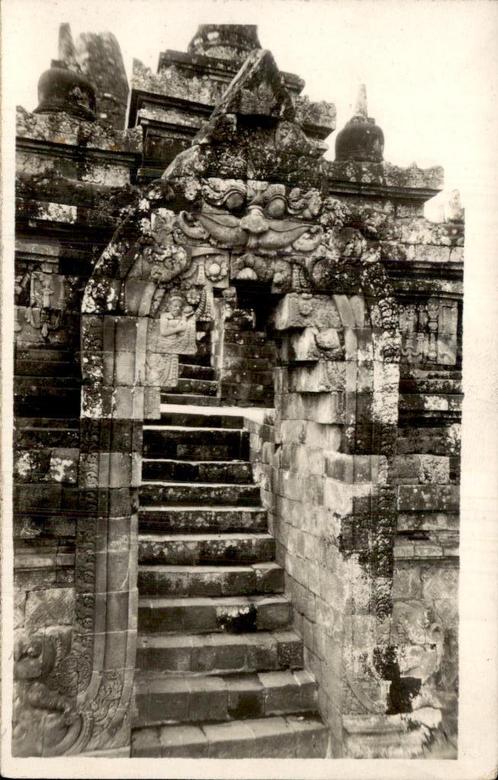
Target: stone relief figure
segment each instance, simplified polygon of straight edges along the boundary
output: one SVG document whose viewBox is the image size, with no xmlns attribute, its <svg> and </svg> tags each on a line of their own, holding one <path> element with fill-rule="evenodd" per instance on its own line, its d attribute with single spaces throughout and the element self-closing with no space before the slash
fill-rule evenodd
<svg viewBox="0 0 498 780">
<path fill-rule="evenodd" d="M 194 310 L 189 306 L 185 306 L 183 298 L 179 296 L 172 296 L 169 301 L 168 311 L 161 315 L 160 322 L 159 351 L 164 352 L 163 377 L 162 386 L 176 385 L 178 378 L 178 354 L 194 354 L 196 350 L 196 339 Z"/>
<path fill-rule="evenodd" d="M 166 304 L 167 310 L 161 314 L 158 323 L 153 324 L 156 331 L 153 340 L 153 348 L 148 355 L 148 368 L 154 379 L 153 383 L 165 388 L 175 387 L 178 381 L 178 355 L 183 354 L 195 354 L 197 349 L 196 344 L 196 311 L 191 305 L 187 304 L 182 295 L 172 294 Z"/>
</svg>

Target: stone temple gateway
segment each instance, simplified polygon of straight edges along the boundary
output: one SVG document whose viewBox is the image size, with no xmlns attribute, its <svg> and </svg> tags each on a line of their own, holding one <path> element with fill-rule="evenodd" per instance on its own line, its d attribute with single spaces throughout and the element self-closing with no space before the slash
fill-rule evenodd
<svg viewBox="0 0 498 780">
<path fill-rule="evenodd" d="M 361 88 L 356 111 L 335 138 L 335 161 L 324 159 L 325 140 L 335 129 L 335 107 L 303 97 L 303 80 L 280 69 L 251 26 L 201 25 L 186 52 L 164 51 L 156 75 L 135 61 L 130 91 L 115 37 L 86 34 L 73 41 L 68 25 L 62 25 L 58 58 L 39 81 L 39 106 L 33 114 L 18 108 L 14 459 L 15 627 L 13 753 L 18 756 L 247 757 L 453 758 L 457 749 L 457 611 L 463 242 L 463 213 L 455 196 L 439 223 L 424 218 L 424 203 L 442 190 L 442 169 L 399 168 L 383 161 L 384 133 L 368 115 L 365 90 Z"/>
</svg>

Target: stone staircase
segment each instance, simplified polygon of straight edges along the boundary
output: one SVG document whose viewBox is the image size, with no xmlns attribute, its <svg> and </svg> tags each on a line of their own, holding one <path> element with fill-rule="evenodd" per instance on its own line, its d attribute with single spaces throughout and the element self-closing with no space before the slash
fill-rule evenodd
<svg viewBox="0 0 498 780">
<path fill-rule="evenodd" d="M 216 399 L 211 388 L 217 385 L 203 355 L 182 366 L 178 398 L 196 400 L 196 408 L 164 405 L 160 424 L 144 426 L 144 456 L 139 518 L 139 574 L 138 646 L 132 757 L 197 757 L 220 758 L 271 757 L 326 757 L 329 734 L 317 711 L 317 687 L 313 676 L 303 668 L 303 643 L 292 627 L 292 606 L 284 594 L 284 571 L 274 562 L 275 548 L 249 460 L 249 433 L 243 429 L 243 419 L 232 410 L 207 409 Z M 163 399 L 172 404 L 171 392 Z"/>
</svg>

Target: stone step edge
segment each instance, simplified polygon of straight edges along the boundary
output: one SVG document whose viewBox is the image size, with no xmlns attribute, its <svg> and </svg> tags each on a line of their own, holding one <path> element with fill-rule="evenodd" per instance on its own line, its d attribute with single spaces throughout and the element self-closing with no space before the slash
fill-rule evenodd
<svg viewBox="0 0 498 780">
<path fill-rule="evenodd" d="M 24 431 L 33 432 L 53 432 L 53 431 L 65 433 L 75 431 L 79 431 L 79 426 L 62 426 L 64 425 L 56 426 L 52 425 L 48 426 L 40 426 L 24 425 L 25 424 L 15 427 L 16 432 Z M 16 417 L 16 421 L 20 419 L 24 420 L 33 418 L 21 417 Z M 55 419 L 65 419 L 63 418 L 47 418 L 46 419 L 51 422 Z M 180 461 L 183 463 L 186 461 Z"/>
<path fill-rule="evenodd" d="M 292 630 L 292 601 L 283 593 L 268 593 L 264 594 L 227 596 L 189 596 L 172 594 L 167 596 L 151 595 L 140 597 L 138 603 L 138 627 L 140 635 L 147 636 L 158 633 L 171 636 L 202 635 L 209 633 L 235 634 L 262 631 Z"/>
<path fill-rule="evenodd" d="M 156 713 L 144 713 L 135 718 L 135 726 L 141 726 L 211 722 L 223 723 L 247 720 L 251 715 L 261 717 L 284 716 L 292 714 L 317 713 L 317 680 L 305 669 L 285 669 L 277 671 L 260 671 L 243 674 L 193 675 L 162 676 L 149 673 L 137 674 L 135 681 L 135 694 L 138 702 L 147 702 L 149 696 L 153 696 L 156 702 L 162 699 L 162 705 Z M 259 712 L 236 714 L 230 711 L 230 698 L 244 693 L 257 694 L 260 701 Z M 183 717 L 179 717 L 180 713 L 168 711 L 168 704 L 173 704 L 178 695 L 186 698 L 189 703 Z M 215 705 L 209 709 L 209 701 L 213 696 L 222 698 L 221 709 Z"/>
<path fill-rule="evenodd" d="M 147 424 L 143 426 L 143 430 L 154 430 L 178 432 L 203 432 L 201 433 L 217 432 L 221 431 L 229 433 L 234 433 L 247 432 L 247 429 L 243 428 L 214 427 L 200 426 L 178 426 L 166 424 Z"/>
<path fill-rule="evenodd" d="M 292 628 L 273 630 L 264 630 L 252 632 L 231 633 L 209 632 L 201 634 L 173 634 L 168 632 L 143 635 L 137 636 L 137 650 L 146 650 L 153 649 L 158 650 L 166 648 L 182 647 L 186 644 L 198 647 L 219 645 L 252 644 L 265 644 L 265 640 L 269 637 L 282 642 L 297 642 L 302 643 L 302 637 Z M 168 670 L 164 675 L 168 678 L 172 676 L 172 672 Z M 176 675 L 185 675 L 186 671 L 179 671 Z M 157 670 L 149 673 L 159 676 Z M 201 672 L 202 675 L 210 676 L 208 672 Z M 220 676 L 219 669 L 213 674 Z"/>
<path fill-rule="evenodd" d="M 313 674 L 304 668 L 301 669 L 284 669 L 273 671 L 256 671 L 244 673 L 233 672 L 212 674 L 182 671 L 175 674 L 170 673 L 162 674 L 152 670 L 150 671 L 137 670 L 135 677 L 135 689 L 141 696 L 150 693 L 163 693 L 167 694 L 177 692 L 183 685 L 187 688 L 189 681 L 196 682 L 195 688 L 199 689 L 198 683 L 206 682 L 206 688 L 212 687 L 214 679 L 222 681 L 228 689 L 235 690 L 240 687 L 241 678 L 245 681 L 256 681 L 261 683 L 261 688 L 276 688 L 283 684 L 295 686 L 310 685 L 317 686 L 317 681 Z M 164 686 L 164 690 L 159 689 Z"/>
<path fill-rule="evenodd" d="M 161 480 L 148 480 L 142 480 L 141 487 L 147 486 L 174 487 L 184 487 L 189 484 L 192 488 L 230 488 L 239 487 L 245 489 L 249 487 L 254 488 L 260 488 L 256 483 L 244 483 L 240 484 L 236 483 L 216 482 L 188 482 L 175 481 L 173 482 Z M 214 461 L 205 461 L 208 463 L 212 463 Z M 180 461 L 181 463 L 185 463 L 187 461 Z"/>
<path fill-rule="evenodd" d="M 183 404 L 187 405 L 194 406 L 195 402 L 199 403 L 203 406 L 215 406 L 219 404 L 219 398 L 215 396 L 208 396 L 200 394 L 186 393 L 181 393 L 161 392 L 161 407 L 172 402 L 163 399 L 183 399 Z M 193 402 L 191 403 L 192 398 Z"/>
<path fill-rule="evenodd" d="M 270 414 L 275 412 L 273 407 L 256 407 L 240 405 L 221 405 L 217 407 L 213 406 L 208 407 L 202 406 L 191 406 L 187 408 L 185 404 L 162 403 L 160 406 L 161 412 L 187 414 L 197 414 L 205 416 L 212 416 L 221 415 L 226 416 L 245 417 L 248 415 L 254 415 L 257 419 L 262 421 L 264 414 Z M 163 392 L 163 395 L 175 395 L 172 393 Z"/>
<path fill-rule="evenodd" d="M 184 607 L 190 607 L 195 608 L 207 606 L 232 607 L 236 607 L 250 605 L 259 606 L 257 605 L 291 604 L 292 602 L 288 596 L 284 594 L 269 594 L 241 595 L 237 596 L 214 596 L 210 597 L 194 596 L 172 596 L 166 597 L 156 596 L 140 597 L 138 603 L 138 609 L 163 609 L 170 606 L 173 608 Z"/>
<path fill-rule="evenodd" d="M 258 507 L 238 505 L 199 505 L 190 506 L 186 505 L 152 505 L 140 506 L 139 513 L 146 512 L 219 512 L 239 512 L 258 513 L 266 511 L 263 507 Z"/>
<path fill-rule="evenodd" d="M 235 749 L 234 758 L 241 758 L 240 751 L 241 744 L 248 743 L 249 753 L 247 757 L 254 756 L 254 748 L 261 738 L 266 743 L 274 737 L 287 736 L 297 751 L 302 750 L 301 740 L 306 733 L 320 734 L 324 736 L 330 731 L 318 714 L 308 715 L 270 716 L 266 718 L 250 719 L 212 725 L 206 722 L 195 725 L 191 724 L 154 726 L 132 729 L 132 740 L 131 755 L 137 757 L 157 757 L 170 755 L 180 757 L 209 757 L 217 747 L 226 746 L 227 750 L 232 742 Z M 280 758 L 307 758 L 306 755 L 289 755 L 287 751 Z M 313 755 L 317 758 L 325 758 L 327 754 L 327 747 L 321 755 Z M 270 755 L 275 757 L 276 744 Z"/>
<path fill-rule="evenodd" d="M 188 533 L 162 534 L 144 532 L 139 533 L 139 540 L 146 542 L 158 542 L 162 543 L 173 542 L 195 542 L 232 539 L 236 541 L 257 540 L 271 540 L 274 538 L 272 534 L 259 531 L 252 532 L 250 531 L 232 532 L 229 531 L 225 532 Z"/>
<path fill-rule="evenodd" d="M 231 465 L 233 464 L 238 465 L 243 464 L 252 465 L 250 461 L 238 459 L 222 460 L 187 460 L 171 458 L 150 458 L 144 457 L 142 459 L 142 463 L 171 463 L 185 465 L 183 464 L 200 465 L 209 465 L 213 464 L 224 465 Z M 230 485 L 234 483 L 226 483 Z M 43 431 L 46 428 L 42 428 Z M 179 484 L 185 484 L 180 482 Z"/>
</svg>

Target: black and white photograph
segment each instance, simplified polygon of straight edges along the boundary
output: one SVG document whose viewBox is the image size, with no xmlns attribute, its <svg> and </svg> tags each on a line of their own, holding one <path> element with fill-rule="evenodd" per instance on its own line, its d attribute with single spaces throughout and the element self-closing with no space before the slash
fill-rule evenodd
<svg viewBox="0 0 498 780">
<path fill-rule="evenodd" d="M 2 775 L 6 777 L 362 778 L 486 780 L 498 773 L 497 412 L 498 4 L 482 1 L 350 1 L 4 0 L 2 7 L 2 619 Z"/>
</svg>

